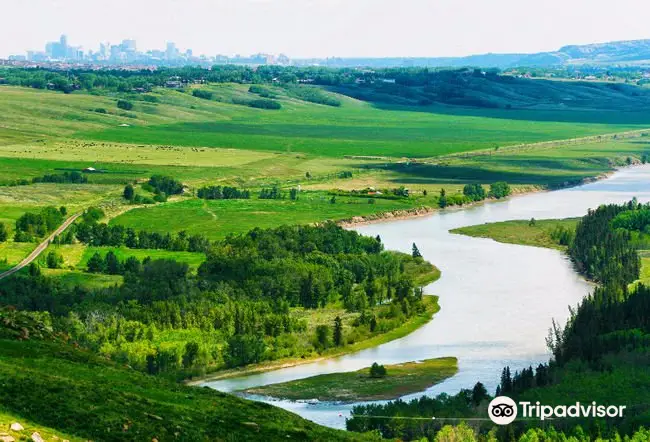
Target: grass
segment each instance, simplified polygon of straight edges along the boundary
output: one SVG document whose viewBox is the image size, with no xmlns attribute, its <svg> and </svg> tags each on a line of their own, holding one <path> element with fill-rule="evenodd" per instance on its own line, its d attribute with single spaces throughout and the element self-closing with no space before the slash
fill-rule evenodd
<svg viewBox="0 0 650 442">
<path fill-rule="evenodd" d="M 456 358 L 448 357 L 385 366 L 387 372 L 386 376 L 378 378 L 371 377 L 369 367 L 353 372 L 335 373 L 315 376 L 299 380 L 248 389 L 246 393 L 256 394 L 292 400 L 301 400 L 316 399 L 320 401 L 338 401 L 349 402 L 396 399 L 401 396 L 422 391 L 454 375 L 458 370 Z"/>
<path fill-rule="evenodd" d="M 119 275 L 112 275 L 88 273 L 75 270 L 53 269 L 42 269 L 42 272 L 47 276 L 57 280 L 63 284 L 63 285 L 71 288 L 80 286 L 89 289 L 99 289 L 116 285 L 120 285 L 123 281 L 123 277 Z"/>
<path fill-rule="evenodd" d="M 67 440 L 73 442 L 83 442 L 85 439 L 69 435 L 42 425 L 36 424 L 23 418 L 18 417 L 12 413 L 5 412 L 0 404 L 0 439 L 3 436 L 10 436 L 17 440 L 31 440 L 31 435 L 35 432 L 39 434 L 45 441 Z M 20 431 L 14 431 L 10 429 L 11 425 L 15 423 L 20 424 L 24 429 Z"/>
<path fill-rule="evenodd" d="M 17 420 L 27 427 L 36 426 L 49 436 L 51 431 L 65 433 L 80 439 L 124 441 L 177 440 L 192 441 L 215 440 L 224 441 L 247 440 L 311 440 L 318 441 L 349 440 L 366 440 L 367 436 L 322 427 L 281 409 L 266 404 L 250 402 L 206 388 L 192 388 L 140 373 L 105 360 L 88 352 L 76 350 L 70 346 L 45 342 L 0 340 L 0 376 L 3 380 L 3 387 L 0 391 L 0 419 Z"/>
<path fill-rule="evenodd" d="M 16 265 L 29 255 L 36 246 L 36 243 L 15 243 L 12 241 L 0 243 L 0 271 L 6 270 Z"/>
<path fill-rule="evenodd" d="M 567 218 L 569 219 L 552 220 L 536 220 L 532 226 L 530 220 L 518 220 L 484 224 L 454 229 L 449 232 L 475 237 L 490 238 L 498 242 L 531 246 L 551 248 L 562 250 L 567 249 L 552 238 L 551 234 L 556 228 L 560 227 L 574 229 L 580 218 Z"/>
<path fill-rule="evenodd" d="M 287 224 L 306 224 L 328 220 L 337 220 L 381 212 L 406 209 L 419 205 L 431 204 L 430 200 L 424 199 L 384 200 L 378 198 L 374 204 L 368 204 L 367 198 L 337 197 L 335 205 L 330 203 L 330 196 L 323 192 L 302 192 L 297 201 L 286 200 L 262 200 L 255 197 L 248 200 L 217 200 L 207 201 L 192 199 L 132 210 L 111 220 L 111 224 L 118 224 L 136 229 L 143 229 L 161 232 L 177 232 L 185 229 L 188 233 L 202 233 L 213 239 L 222 238 L 229 234 L 244 233 L 256 227 L 267 228 Z"/>
</svg>

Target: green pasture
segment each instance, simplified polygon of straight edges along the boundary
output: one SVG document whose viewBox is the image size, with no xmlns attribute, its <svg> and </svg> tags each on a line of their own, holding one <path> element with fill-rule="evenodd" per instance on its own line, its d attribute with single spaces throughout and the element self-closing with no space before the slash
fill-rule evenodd
<svg viewBox="0 0 650 442">
<path fill-rule="evenodd" d="M 330 201 L 331 197 L 324 192 L 302 192 L 296 202 L 288 199 L 278 200 L 265 200 L 254 198 L 246 200 L 219 200 L 205 201 L 196 199 L 167 203 L 149 207 L 133 209 L 111 220 L 111 224 L 118 224 L 136 229 L 163 232 L 176 232 L 184 230 L 190 233 L 202 233 L 213 239 L 222 238 L 229 234 L 245 233 L 255 227 L 267 228 L 287 224 L 306 224 L 330 220 L 337 220 L 383 212 L 410 208 L 419 203 L 423 205 L 432 204 L 429 198 L 392 200 L 376 199 L 374 204 L 369 204 L 367 198 L 345 197 L 337 197 L 334 205 Z"/>
</svg>

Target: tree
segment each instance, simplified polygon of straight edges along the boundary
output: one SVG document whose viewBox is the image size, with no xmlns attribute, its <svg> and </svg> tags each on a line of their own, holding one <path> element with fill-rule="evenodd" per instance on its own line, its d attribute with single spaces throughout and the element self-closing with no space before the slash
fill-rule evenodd
<svg viewBox="0 0 650 442">
<path fill-rule="evenodd" d="M 371 367 L 370 370 L 370 377 L 375 378 L 381 378 L 386 376 L 387 372 L 386 368 L 382 365 L 381 365 L 376 362 L 374 362 Z"/>
<path fill-rule="evenodd" d="M 490 185 L 490 190 L 488 195 L 493 198 L 500 199 L 509 196 L 511 192 L 510 186 L 505 181 L 500 181 Z"/>
<path fill-rule="evenodd" d="M 129 110 L 133 109 L 133 103 L 132 103 L 129 101 L 120 99 L 120 100 L 117 101 L 117 107 L 120 109 L 125 110 Z"/>
<path fill-rule="evenodd" d="M 46 259 L 46 264 L 49 269 L 56 269 L 61 268 L 62 265 L 64 261 L 62 256 L 54 251 L 51 251 L 47 254 Z"/>
<path fill-rule="evenodd" d="M 194 342 L 188 342 L 185 346 L 185 350 L 183 356 L 183 366 L 186 368 L 191 368 L 194 364 L 199 354 L 199 347 L 198 343 Z"/>
<path fill-rule="evenodd" d="M 478 406 L 485 400 L 489 398 L 488 392 L 485 387 L 481 382 L 477 382 L 472 390 L 472 401 L 474 406 Z"/>
<path fill-rule="evenodd" d="M 463 189 L 463 194 L 471 200 L 474 201 L 480 201 L 485 199 L 486 195 L 485 190 L 481 184 L 466 184 Z"/>
<path fill-rule="evenodd" d="M 343 327 L 341 317 L 337 316 L 334 321 L 334 326 L 333 339 L 335 346 L 339 346 L 343 345 Z"/>
<path fill-rule="evenodd" d="M 333 195 L 330 200 L 331 205 L 332 204 L 335 204 L 336 202 L 336 197 Z"/>
<path fill-rule="evenodd" d="M 4 242 L 7 241 L 8 237 L 8 231 L 5 224 L 1 222 L 0 223 L 0 242 Z"/>
<path fill-rule="evenodd" d="M 88 271 L 92 273 L 99 273 L 103 272 L 105 268 L 105 264 L 104 260 L 99 253 L 96 252 L 88 261 L 87 266 Z"/>
<path fill-rule="evenodd" d="M 446 193 L 445 189 L 444 188 L 440 190 L 440 195 L 439 199 L 438 204 L 440 208 L 445 208 L 448 204 Z"/>
<path fill-rule="evenodd" d="M 290 199 L 293 200 L 297 200 L 298 198 L 298 190 L 296 188 L 292 188 L 290 191 Z"/>
<path fill-rule="evenodd" d="M 105 269 L 107 273 L 114 275 L 121 274 L 122 272 L 122 267 L 115 253 L 111 249 L 106 255 L 104 260 L 105 264 Z"/>
<path fill-rule="evenodd" d="M 329 326 L 323 324 L 316 327 L 316 344 L 317 348 L 322 349 L 326 349 L 330 347 L 331 341 L 331 331 Z"/>
<path fill-rule="evenodd" d="M 414 242 L 412 245 L 412 257 L 415 258 L 421 258 L 422 256 L 416 244 Z"/>
<path fill-rule="evenodd" d="M 133 201 L 133 200 L 135 196 L 135 192 L 134 187 L 130 184 L 129 184 L 125 186 L 123 194 L 124 198 L 129 201 Z"/>
</svg>

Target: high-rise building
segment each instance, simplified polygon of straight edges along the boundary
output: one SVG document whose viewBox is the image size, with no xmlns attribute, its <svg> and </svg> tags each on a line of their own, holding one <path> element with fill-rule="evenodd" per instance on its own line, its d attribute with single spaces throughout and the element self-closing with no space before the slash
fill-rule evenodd
<svg viewBox="0 0 650 442">
<path fill-rule="evenodd" d="M 175 43 L 171 42 L 167 42 L 166 51 L 166 58 L 170 60 L 174 59 L 178 57 L 178 50 L 176 47 Z"/>
<path fill-rule="evenodd" d="M 123 40 L 121 45 L 122 51 L 127 52 L 136 52 L 136 41 L 131 39 L 127 39 Z"/>
</svg>

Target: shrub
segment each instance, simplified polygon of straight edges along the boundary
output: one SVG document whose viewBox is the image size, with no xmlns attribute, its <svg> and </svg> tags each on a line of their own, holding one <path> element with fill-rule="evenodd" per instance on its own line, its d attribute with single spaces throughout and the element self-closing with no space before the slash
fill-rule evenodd
<svg viewBox="0 0 650 442">
<path fill-rule="evenodd" d="M 386 368 L 382 365 L 381 365 L 376 362 L 374 362 L 371 367 L 370 370 L 370 377 L 373 378 L 382 378 L 386 376 L 387 372 Z"/>
<path fill-rule="evenodd" d="M 46 259 L 46 264 L 49 269 L 56 269 L 61 268 L 64 262 L 63 257 L 59 254 L 54 251 L 51 251 L 47 254 Z"/>
<path fill-rule="evenodd" d="M 119 109 L 128 110 L 126 111 L 133 109 L 133 103 L 129 101 L 120 99 L 120 100 L 117 101 L 117 106 Z"/>
<path fill-rule="evenodd" d="M 208 100 L 211 100 L 213 96 L 212 92 L 211 92 L 204 90 L 198 89 L 194 89 L 191 94 L 195 97 Z"/>
<path fill-rule="evenodd" d="M 250 107 L 262 109 L 277 110 L 281 109 L 281 105 L 279 102 L 269 99 L 256 99 L 258 100 L 253 100 L 248 103 Z"/>
</svg>

